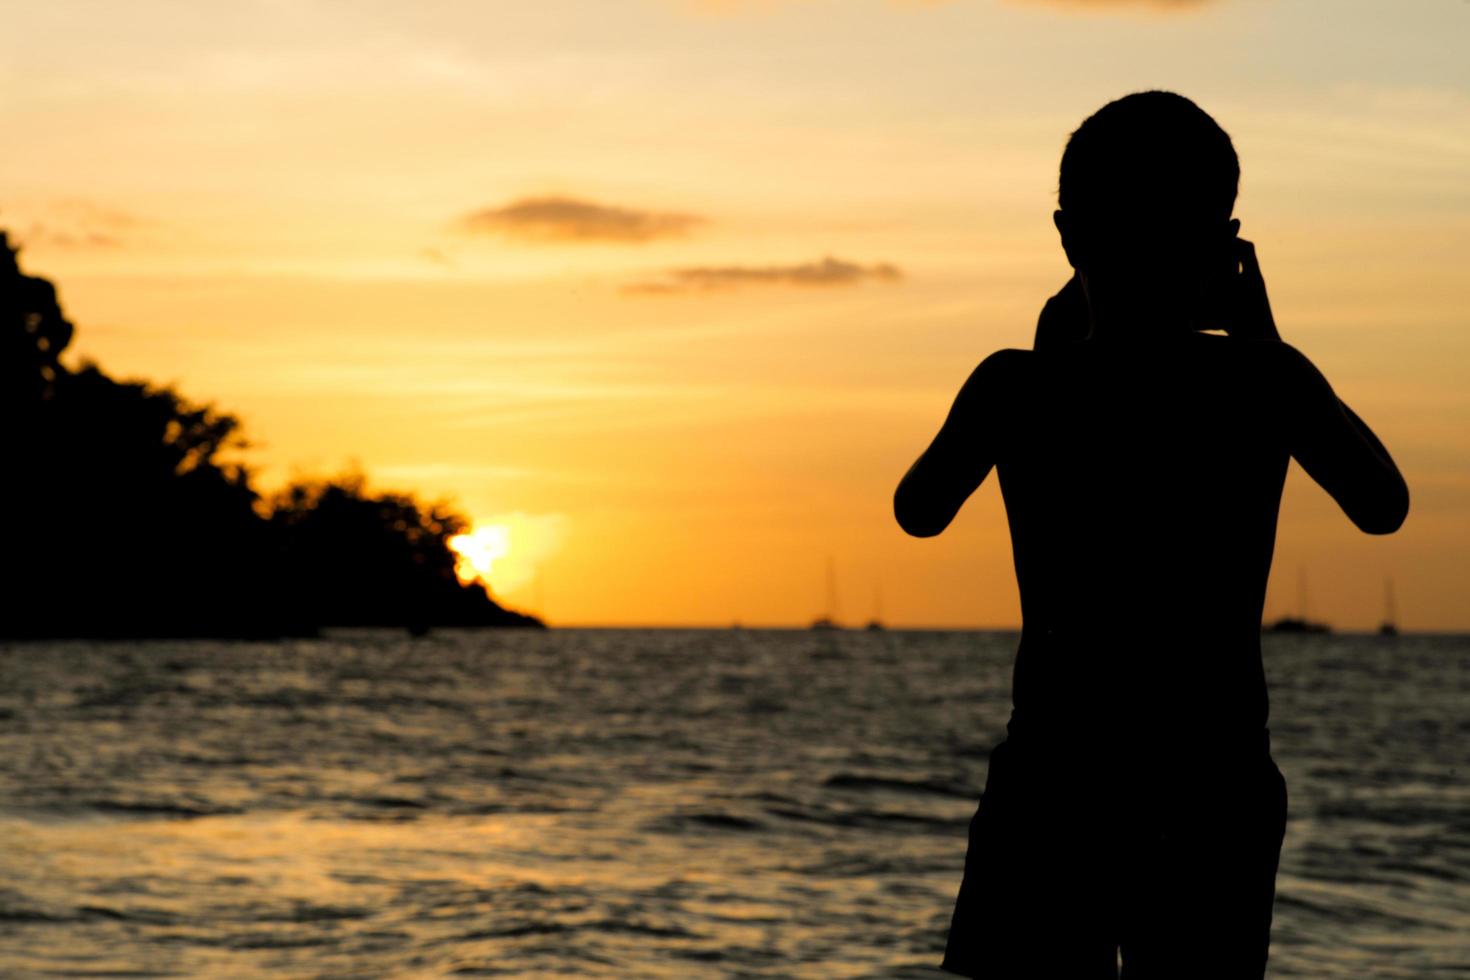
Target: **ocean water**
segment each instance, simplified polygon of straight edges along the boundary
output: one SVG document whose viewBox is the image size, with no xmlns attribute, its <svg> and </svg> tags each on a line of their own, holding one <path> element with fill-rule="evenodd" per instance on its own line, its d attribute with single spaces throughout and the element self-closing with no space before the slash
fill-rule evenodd
<svg viewBox="0 0 1470 980">
<path fill-rule="evenodd" d="M 415 640 L 385 631 L 279 643 L 152 642 L 0 644 L 0 975 L 7 977 L 300 977 L 574 976 L 603 977 L 944 977 L 937 969 L 989 749 L 1004 734 L 1014 633 L 557 630 L 550 632 L 446 632 Z M 1277 895 L 1271 977 L 1427 978 L 1470 975 L 1470 798 L 1464 778 L 1470 720 L 1470 637 L 1279 636 L 1266 638 L 1274 754 L 1289 783 L 1290 816 Z"/>
</svg>

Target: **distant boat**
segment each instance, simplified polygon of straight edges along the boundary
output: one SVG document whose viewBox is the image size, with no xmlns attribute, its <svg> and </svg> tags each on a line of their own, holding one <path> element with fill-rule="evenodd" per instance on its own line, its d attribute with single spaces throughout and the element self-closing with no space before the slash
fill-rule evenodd
<svg viewBox="0 0 1470 980">
<path fill-rule="evenodd" d="M 1288 615 L 1262 625 L 1262 631 L 1267 633 L 1304 634 L 1329 634 L 1332 630 L 1328 624 L 1311 620 L 1308 615 L 1308 595 L 1305 569 L 1298 571 L 1298 612 L 1296 616 Z"/>
<path fill-rule="evenodd" d="M 1263 632 L 1274 633 L 1326 634 L 1331 632 L 1331 627 L 1327 624 L 1308 620 L 1297 617 L 1287 616 L 1276 620 L 1263 626 Z"/>
<path fill-rule="evenodd" d="M 885 630 L 886 627 L 882 621 L 882 605 L 881 582 L 875 585 L 874 594 L 874 610 L 872 619 L 869 620 L 865 626 L 866 630 L 872 632 Z"/>
<path fill-rule="evenodd" d="M 1392 577 L 1385 577 L 1385 617 L 1377 631 L 1378 635 L 1390 637 L 1399 635 L 1399 630 L 1396 623 L 1397 617 L 1395 598 Z"/>
<path fill-rule="evenodd" d="M 837 622 L 836 613 L 837 601 L 835 567 L 833 560 L 829 555 L 827 566 L 827 596 L 826 611 L 821 615 L 812 621 L 809 628 L 815 631 L 835 631 L 844 628 Z"/>
</svg>

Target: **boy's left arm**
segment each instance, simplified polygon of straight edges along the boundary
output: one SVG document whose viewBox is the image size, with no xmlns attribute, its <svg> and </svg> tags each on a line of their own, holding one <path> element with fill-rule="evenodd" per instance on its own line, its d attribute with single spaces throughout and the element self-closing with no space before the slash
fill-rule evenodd
<svg viewBox="0 0 1470 980">
<path fill-rule="evenodd" d="M 920 538 L 939 535 L 951 522 L 962 505 L 986 477 L 996 462 L 998 438 L 1017 358 L 1027 356 L 1027 351 L 1001 350 L 987 357 L 973 372 L 962 387 L 939 433 L 902 479 L 894 496 L 894 512 L 899 524 L 909 534 Z"/>
</svg>

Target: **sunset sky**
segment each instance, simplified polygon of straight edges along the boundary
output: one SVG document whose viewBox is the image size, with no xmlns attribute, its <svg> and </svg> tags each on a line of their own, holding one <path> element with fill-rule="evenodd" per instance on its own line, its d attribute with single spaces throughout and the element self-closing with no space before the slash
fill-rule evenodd
<svg viewBox="0 0 1470 980">
<path fill-rule="evenodd" d="M 261 486 L 361 465 L 374 487 L 449 497 L 497 540 L 491 587 L 509 605 L 543 612 L 554 624 L 801 624 L 824 611 L 828 560 L 836 570 L 839 618 L 901 625 L 1014 626 L 1020 618 L 999 489 L 988 482 L 940 539 L 907 539 L 891 518 L 891 492 L 976 362 L 998 347 L 1029 345 L 1040 305 L 1070 274 L 1051 225 L 1058 159 L 1068 132 L 1105 101 L 1142 88 L 1171 88 L 1195 99 L 1232 134 L 1242 160 L 1241 234 L 1256 241 L 1283 335 L 1309 355 L 1394 452 L 1414 495 L 1408 524 L 1393 538 L 1363 536 L 1294 468 L 1285 502 L 1268 614 L 1295 613 L 1304 576 L 1311 615 L 1350 628 L 1377 625 L 1390 575 L 1407 629 L 1470 628 L 1470 34 L 1466 0 L 1056 0 L 693 0 L 82 2 L 10 5 L 0 43 L 0 225 L 24 244 L 23 268 L 55 280 L 79 335 L 71 356 L 93 358 L 114 373 L 166 382 L 244 418 Z"/>
</svg>

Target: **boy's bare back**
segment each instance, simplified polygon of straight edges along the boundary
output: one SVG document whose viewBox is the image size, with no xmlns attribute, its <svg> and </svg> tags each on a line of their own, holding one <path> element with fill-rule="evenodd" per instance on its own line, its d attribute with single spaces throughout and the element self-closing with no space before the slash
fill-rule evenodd
<svg viewBox="0 0 1470 980">
<path fill-rule="evenodd" d="M 1232 217 L 1240 167 L 1228 135 L 1196 105 L 1172 93 L 1147 91 L 1105 105 L 1072 134 L 1063 155 L 1056 225 L 1074 277 L 1044 308 L 1034 351 L 1002 350 L 983 360 L 964 385 L 940 431 L 904 477 L 894 497 L 895 515 L 905 531 L 924 538 L 942 532 L 993 468 L 998 471 L 1010 527 L 1023 619 L 1007 738 L 992 752 L 942 966 L 963 975 L 1114 978 L 1120 951 L 1127 976 L 1249 979 L 1265 973 L 1276 869 L 1286 821 L 1286 786 L 1270 754 L 1260 627 L 1283 481 L 1294 458 L 1364 532 L 1391 533 L 1408 513 L 1408 489 L 1385 448 L 1305 357 L 1279 339 L 1255 252 Z"/>
<path fill-rule="evenodd" d="M 1229 738 L 1260 729 L 1266 722 L 1266 694 L 1259 647 L 1260 623 L 1287 461 L 1294 455 L 1355 508 L 1349 512 L 1366 530 L 1391 531 L 1402 518 L 1351 493 L 1361 480 L 1351 451 L 1360 440 L 1329 387 L 1305 358 L 1284 343 L 1191 333 L 1142 344 L 1095 339 L 1047 351 L 1002 350 L 981 364 L 960 394 L 950 421 L 899 491 L 900 514 L 918 533 L 933 532 L 994 465 L 1005 497 L 1024 623 L 1014 686 L 1015 724 L 1042 726 L 1050 736 L 1100 738 Z"/>
</svg>

